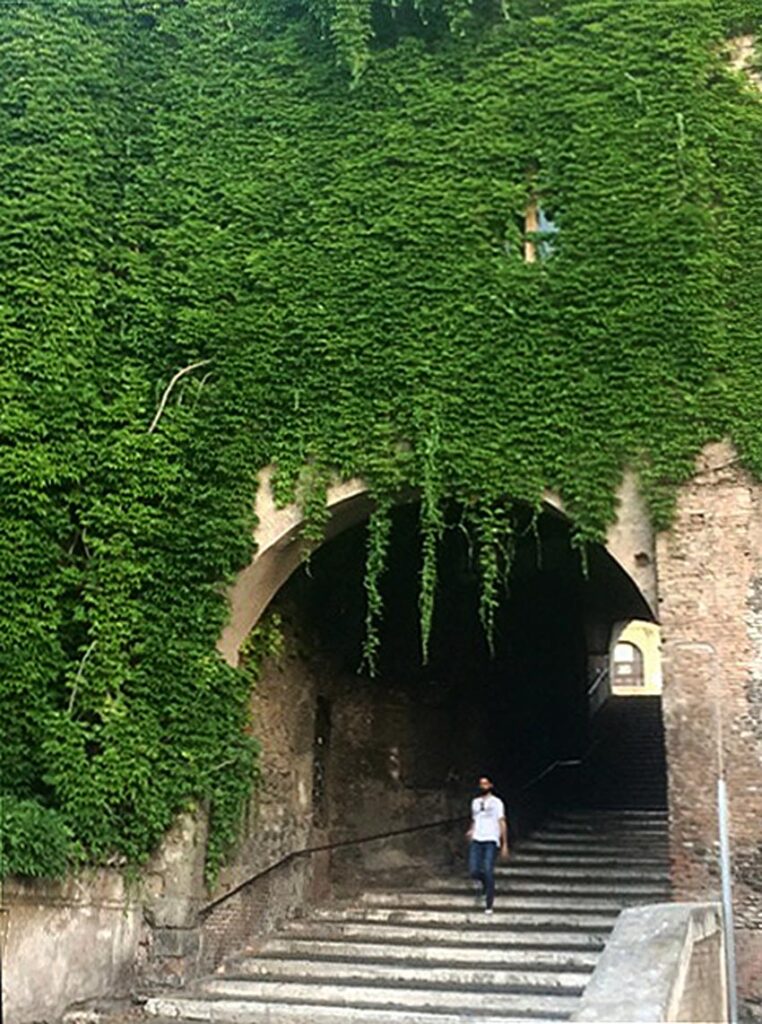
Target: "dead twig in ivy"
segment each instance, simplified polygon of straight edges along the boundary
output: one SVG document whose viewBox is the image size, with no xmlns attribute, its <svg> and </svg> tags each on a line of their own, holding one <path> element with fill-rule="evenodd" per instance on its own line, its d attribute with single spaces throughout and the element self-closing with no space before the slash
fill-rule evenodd
<svg viewBox="0 0 762 1024">
<path fill-rule="evenodd" d="M 83 656 L 80 662 L 72 688 L 67 712 L 71 715 L 79 684 L 81 680 L 85 664 L 95 648 L 98 641 L 93 640 L 88 647 Z"/>
<path fill-rule="evenodd" d="M 155 415 L 148 429 L 148 434 L 153 433 L 163 413 L 170 395 L 175 385 L 181 378 L 194 370 L 211 362 L 209 358 L 189 365 L 181 369 L 172 377 L 163 394 Z"/>
</svg>

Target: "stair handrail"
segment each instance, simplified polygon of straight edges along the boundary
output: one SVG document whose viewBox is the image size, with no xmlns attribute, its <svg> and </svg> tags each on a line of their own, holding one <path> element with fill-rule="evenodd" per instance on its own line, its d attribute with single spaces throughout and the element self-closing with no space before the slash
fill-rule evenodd
<svg viewBox="0 0 762 1024">
<path fill-rule="evenodd" d="M 598 702 L 598 692 L 602 684 L 610 679 L 610 669 L 607 663 L 598 670 L 593 679 L 586 692 L 588 705 L 588 712 L 590 719 L 598 711 L 605 701 L 605 697 Z"/>
<path fill-rule="evenodd" d="M 291 851 L 279 859 L 262 868 L 200 907 L 197 912 L 198 917 L 203 919 L 215 908 L 265 876 L 299 858 L 337 849 L 440 827 L 466 823 L 471 819 L 468 814 L 453 817 L 413 826 L 310 846 Z M 595 739 L 580 758 L 554 760 L 519 788 L 518 793 L 525 792 L 559 767 L 579 766 L 587 760 L 600 741 Z"/>
<path fill-rule="evenodd" d="M 550 763 L 543 769 L 520 787 L 519 792 L 523 793 L 535 785 L 557 768 L 561 767 L 578 766 L 583 763 L 583 758 L 575 758 L 573 759 L 559 759 Z"/>
<path fill-rule="evenodd" d="M 568 759 L 557 759 L 547 765 L 527 782 L 520 787 L 518 792 L 522 793 L 526 791 L 543 779 L 556 769 L 562 767 L 571 767 L 580 766 L 587 761 L 600 744 L 601 740 L 597 738 L 590 743 L 585 751 L 580 757 Z"/>
<path fill-rule="evenodd" d="M 609 673 L 609 665 L 603 665 L 596 673 L 591 684 L 587 687 L 587 695 L 590 699 L 594 693 L 598 688 Z"/>
<path fill-rule="evenodd" d="M 292 851 L 246 878 L 199 908 L 196 915 L 202 919 L 218 906 L 260 879 L 296 859 L 341 848 L 445 826 L 465 823 L 471 820 L 467 814 L 454 817 L 374 834 L 305 847 Z"/>
</svg>

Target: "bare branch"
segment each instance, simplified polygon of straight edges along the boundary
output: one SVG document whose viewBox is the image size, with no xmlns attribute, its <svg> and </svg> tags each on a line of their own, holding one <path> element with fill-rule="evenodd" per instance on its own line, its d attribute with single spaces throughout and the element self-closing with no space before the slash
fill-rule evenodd
<svg viewBox="0 0 762 1024">
<path fill-rule="evenodd" d="M 95 648 L 98 641 L 93 640 L 88 647 L 83 656 L 79 665 L 72 688 L 68 709 L 68 713 L 71 714 L 73 709 L 79 683 L 81 679 L 85 664 Z"/>
<path fill-rule="evenodd" d="M 148 429 L 149 434 L 153 433 L 160 419 L 172 390 L 177 382 L 185 375 L 200 367 L 210 363 L 211 359 L 205 359 L 189 365 L 178 371 L 171 379 L 163 394 L 155 415 Z"/>
</svg>

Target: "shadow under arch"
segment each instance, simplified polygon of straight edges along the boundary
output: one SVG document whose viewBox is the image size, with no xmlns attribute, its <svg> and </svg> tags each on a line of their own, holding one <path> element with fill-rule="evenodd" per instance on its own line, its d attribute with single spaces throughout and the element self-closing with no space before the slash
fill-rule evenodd
<svg viewBox="0 0 762 1024">
<path fill-rule="evenodd" d="M 257 521 L 254 537 L 256 549 L 251 561 L 238 575 L 228 592 L 229 619 L 218 640 L 217 649 L 227 663 L 234 667 L 238 665 L 242 645 L 276 594 L 303 562 L 304 547 L 302 539 L 304 516 L 296 502 L 280 508 L 276 504 L 272 490 L 273 466 L 266 466 L 259 474 L 255 510 Z M 602 546 L 613 562 L 613 571 L 627 578 L 639 597 L 642 605 L 640 618 L 656 621 L 657 602 L 654 535 L 634 473 L 626 472 L 617 493 L 618 513 Z M 327 518 L 323 543 L 368 519 L 374 507 L 367 484 L 358 477 L 329 485 L 326 498 Z M 562 501 L 554 492 L 546 491 L 542 498 L 545 510 L 570 522 Z"/>
</svg>

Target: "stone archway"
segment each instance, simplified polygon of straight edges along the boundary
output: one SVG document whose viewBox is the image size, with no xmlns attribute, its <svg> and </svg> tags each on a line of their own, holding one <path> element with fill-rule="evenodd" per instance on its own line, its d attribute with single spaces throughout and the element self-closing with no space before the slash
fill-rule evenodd
<svg viewBox="0 0 762 1024">
<path fill-rule="evenodd" d="M 546 491 L 542 521 L 544 552 L 541 567 L 533 552 L 534 536 L 526 531 L 522 558 L 516 560 L 515 605 L 504 604 L 504 616 L 515 623 L 490 658 L 476 614 L 474 577 L 455 579 L 444 556 L 440 614 L 458 628 L 439 627 L 448 649 L 435 648 L 425 669 L 416 660 L 416 572 L 410 552 L 418 549 L 416 494 L 408 491 L 394 511 L 396 532 L 386 582 L 390 584 L 386 621 L 389 657 L 372 684 L 356 672 L 357 661 L 339 644 L 353 635 L 354 611 L 362 601 L 363 527 L 374 507 L 365 480 L 336 481 L 327 489 L 325 542 L 315 552 L 309 574 L 302 571 L 304 518 L 297 504 L 277 508 L 272 489 L 273 466 L 261 470 L 256 501 L 255 555 L 229 588 L 230 618 L 217 647 L 229 665 L 237 666 L 246 637 L 273 601 L 284 645 L 278 657 L 266 663 L 252 695 L 252 713 L 262 746 L 260 770 L 264 784 L 251 806 L 236 853 L 221 874 L 221 889 L 232 890 L 260 870 L 264 879 L 249 890 L 279 913 L 300 908 L 314 890 L 360 873 L 412 867 L 422 859 L 449 858 L 449 822 L 462 811 L 464 790 L 477 760 L 490 763 L 513 797 L 511 812 L 516 834 L 531 827 L 534 803 L 544 806 L 545 792 L 526 798 L 522 791 L 556 759 L 579 757 L 587 746 L 590 652 L 606 653 L 613 616 L 638 611 L 643 618 L 655 617 L 656 593 L 653 535 L 634 475 L 626 475 L 618 491 L 618 515 L 603 544 L 590 547 L 590 580 L 580 574 L 578 557 L 570 543 L 571 521 L 559 496 Z M 272 872 L 298 850 L 317 845 L 333 848 L 316 860 L 299 858 Z M 482 661 L 475 659 L 470 622 L 478 629 Z M 409 590 L 402 591 L 403 572 L 409 572 Z"/>
<path fill-rule="evenodd" d="M 438 616 L 426 665 L 419 658 L 416 556 L 420 547 L 416 493 L 405 493 L 394 510 L 395 537 L 385 578 L 384 654 L 373 684 L 358 671 L 364 616 L 357 611 L 363 603 L 364 525 L 374 508 L 366 483 L 359 478 L 336 482 L 328 489 L 325 540 L 314 552 L 309 573 L 302 571 L 304 518 L 297 504 L 277 508 L 272 491 L 272 466 L 261 471 L 256 506 L 256 553 L 229 590 L 230 620 L 217 646 L 229 665 L 237 665 L 246 637 L 272 602 L 283 644 L 278 657 L 266 663 L 252 695 L 252 713 L 262 745 L 261 773 L 265 783 L 235 858 L 223 871 L 223 888 L 235 886 L 256 866 L 265 866 L 308 844 L 348 842 L 402 826 L 414 829 L 452 817 L 462 806 L 462 790 L 476 765 L 489 762 L 500 785 L 517 795 L 553 762 L 581 756 L 589 745 L 589 688 L 593 656 L 606 658 L 612 623 L 625 616 L 653 617 L 656 600 L 652 534 L 634 477 L 626 477 L 619 491 L 619 514 L 604 544 L 592 544 L 586 576 L 571 542 L 572 524 L 558 496 L 547 491 L 538 528 L 542 533 L 542 559 L 537 556 L 535 533 L 524 527 L 518 536 L 511 591 L 502 599 L 496 648 L 489 652 L 477 611 L 478 582 L 460 531 L 448 531 L 443 539 Z M 394 857 L 402 864 L 418 855 L 409 839 L 349 850 L 370 871 Z M 534 804 L 545 806 L 543 793 L 517 796 L 512 811 L 517 831 L 528 828 Z M 532 509 L 522 511 L 526 528 Z M 330 857 L 336 869 L 340 854 Z"/>
<path fill-rule="evenodd" d="M 267 466 L 260 472 L 255 508 L 257 523 L 254 535 L 256 551 L 249 565 L 241 571 L 229 591 L 230 618 L 218 641 L 218 651 L 231 666 L 238 665 L 240 647 L 275 595 L 301 563 L 304 549 L 301 538 L 304 519 L 298 504 L 277 507 L 272 490 L 273 466 Z M 658 605 L 655 563 L 655 541 L 648 514 L 634 473 L 626 472 L 617 493 L 618 509 L 617 518 L 608 531 L 604 547 L 621 569 L 631 578 L 655 619 Z M 367 486 L 360 477 L 344 481 L 337 481 L 328 488 L 326 501 L 328 516 L 325 532 L 326 541 L 368 518 L 374 506 Z M 566 516 L 563 500 L 554 492 L 546 491 L 543 497 L 545 505 Z"/>
</svg>

